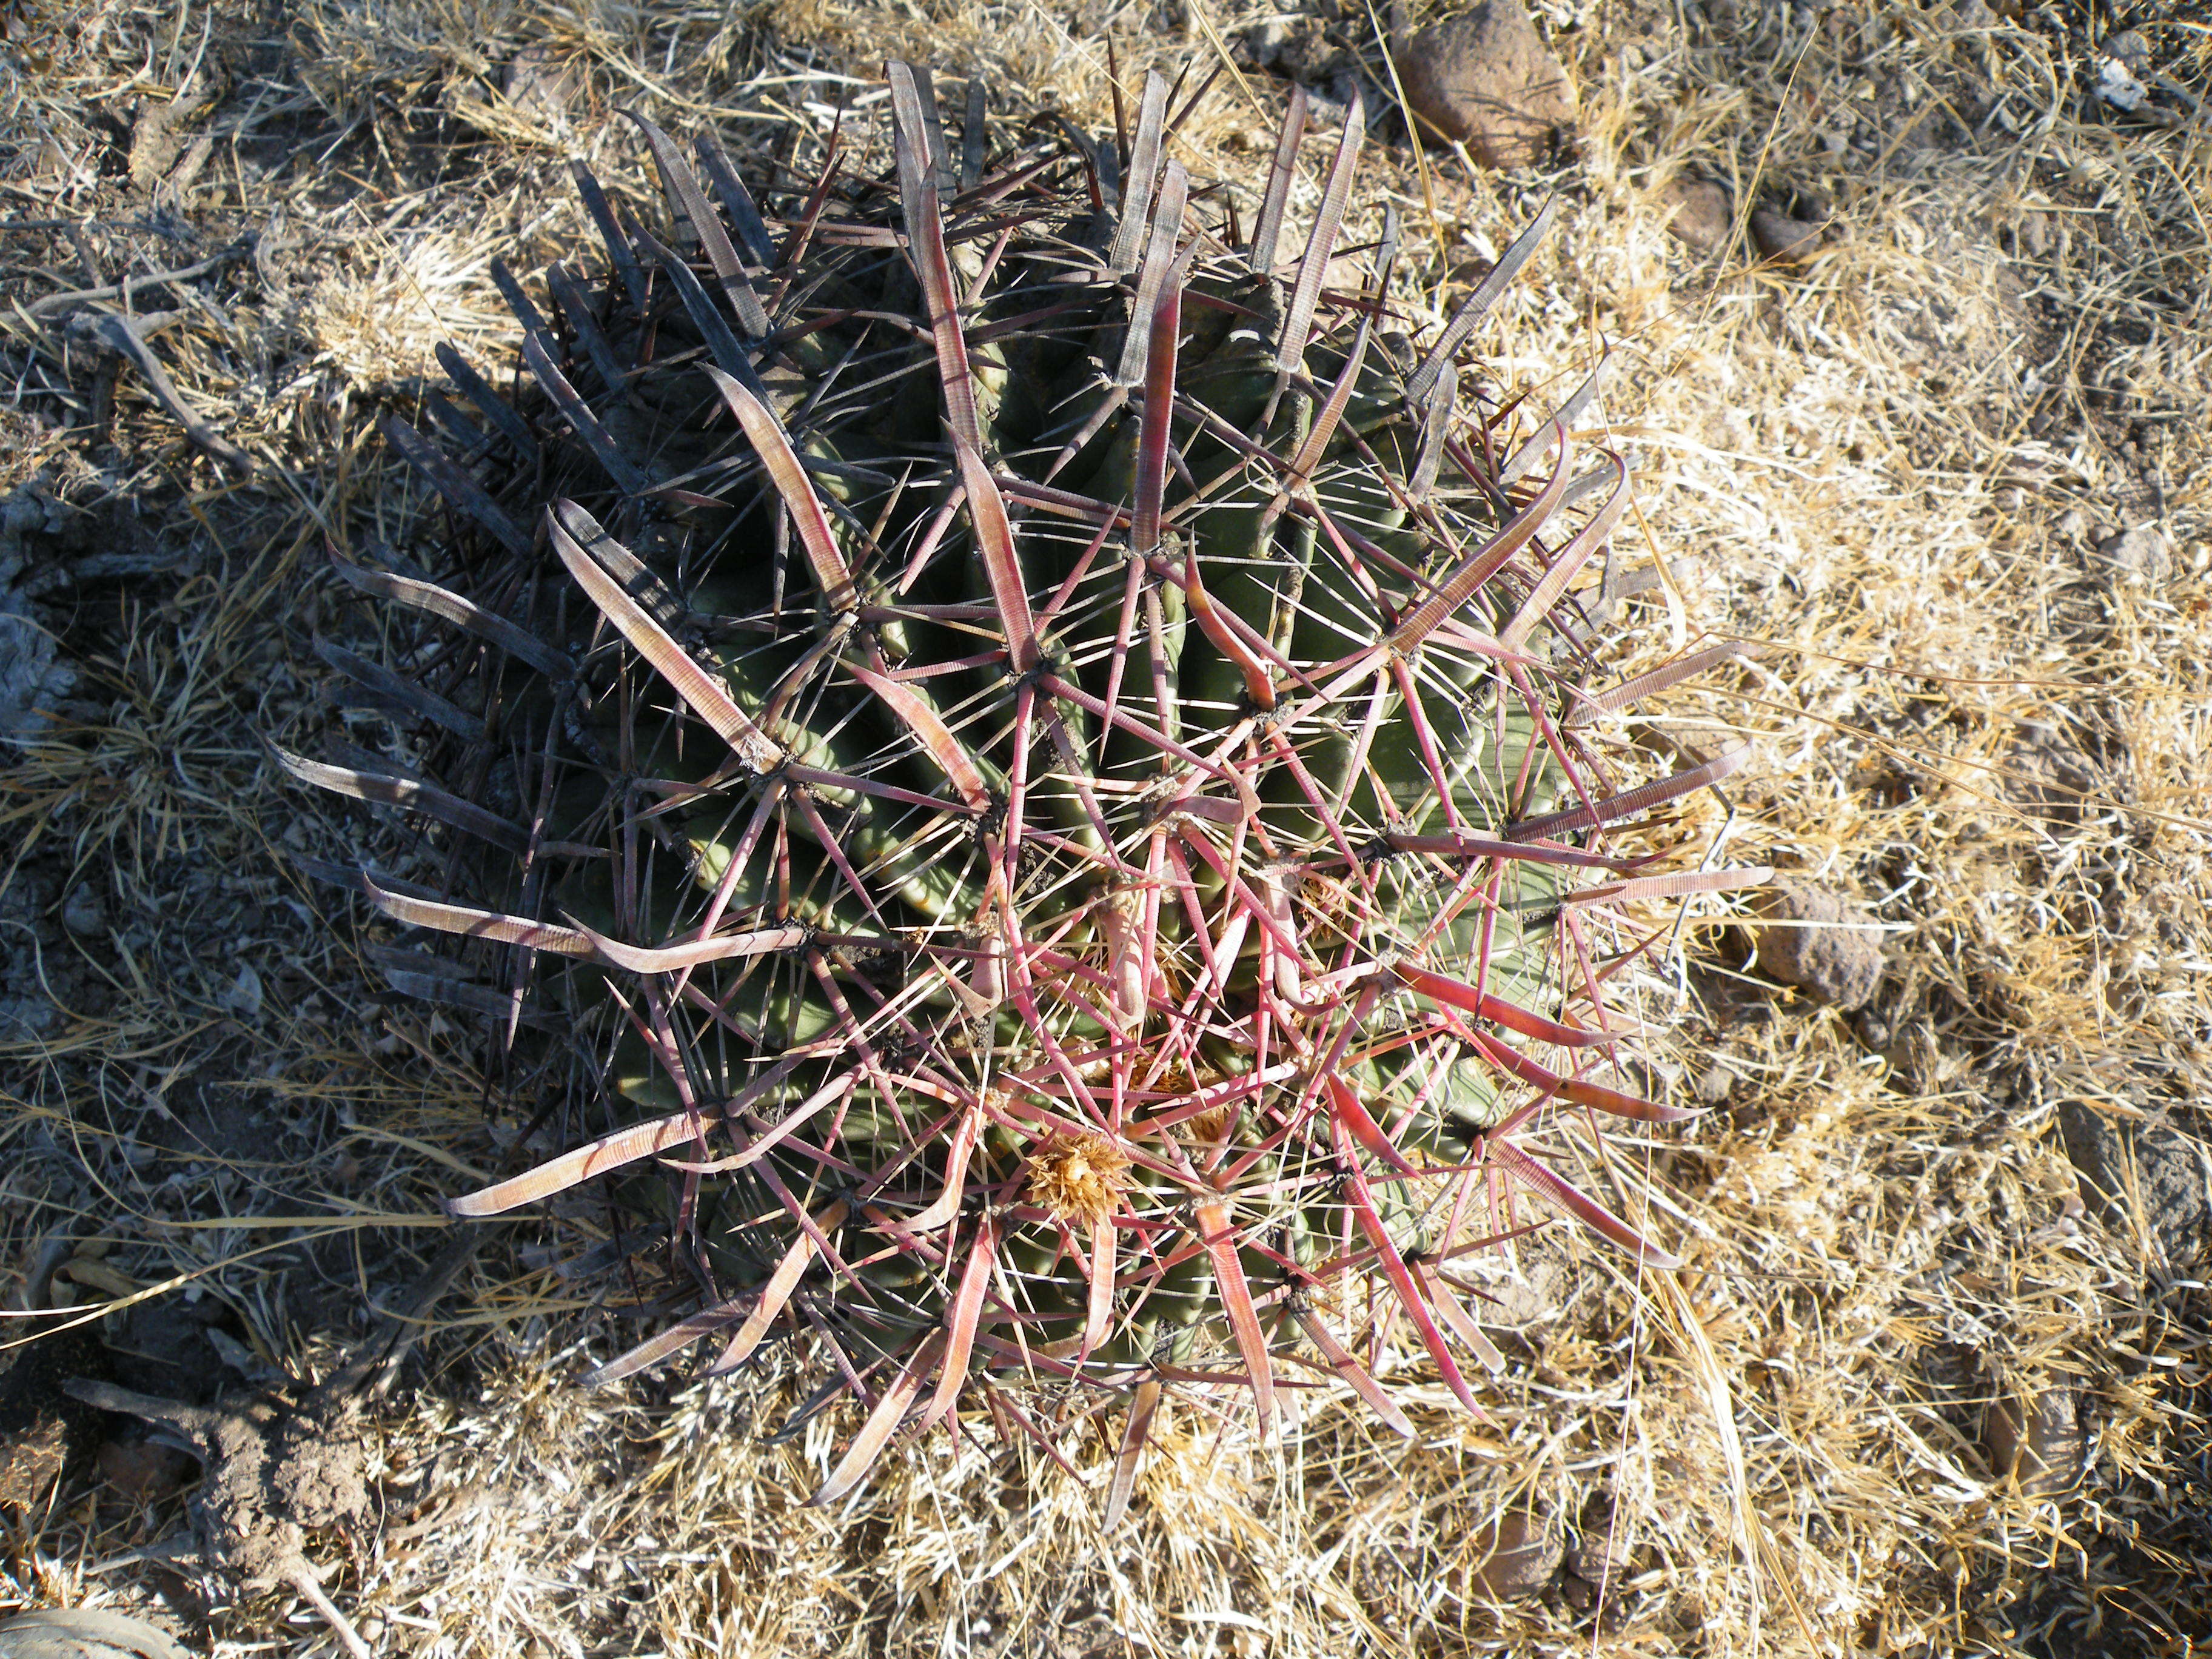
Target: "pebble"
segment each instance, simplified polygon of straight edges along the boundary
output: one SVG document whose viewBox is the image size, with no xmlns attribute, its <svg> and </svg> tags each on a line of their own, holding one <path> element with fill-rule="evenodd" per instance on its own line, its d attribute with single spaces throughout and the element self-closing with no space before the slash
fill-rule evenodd
<svg viewBox="0 0 2212 1659">
<path fill-rule="evenodd" d="M 105 908 L 97 888 L 88 882 L 80 882 L 70 889 L 64 902 L 60 920 L 68 932 L 79 937 L 94 937 L 104 932 L 106 925 Z"/>
<path fill-rule="evenodd" d="M 1612 1504 L 1602 1497 L 1592 1500 L 1583 1515 L 1579 1534 L 1565 1553 L 1565 1565 L 1571 1572 L 1592 1585 L 1603 1587 L 1628 1575 L 1636 1544 L 1626 1516 L 1618 1516 Z"/>
<path fill-rule="evenodd" d="M 241 965 L 234 981 L 221 995 L 219 1000 L 226 1010 L 249 1020 L 258 1015 L 264 1002 L 264 988 L 259 975 L 251 965 Z"/>
<path fill-rule="evenodd" d="M 1523 1599 L 1539 1592 L 1553 1579 L 1564 1553 L 1564 1541 L 1552 1534 L 1541 1518 L 1515 1510 L 1474 1533 L 1468 1540 L 1470 1552 L 1488 1557 L 1470 1574 L 1475 1594 L 1500 1602 Z"/>
<path fill-rule="evenodd" d="M 559 125 L 565 125 L 584 81 L 579 63 L 563 59 L 545 46 L 532 46 L 520 50 L 507 63 L 502 78 L 502 93 L 511 105 L 521 113 Z"/>
<path fill-rule="evenodd" d="M 1764 258 L 1782 264 L 1800 265 L 1808 263 L 1826 242 L 1826 223 L 1795 217 L 1771 207 L 1763 207 L 1753 210 L 1749 221 L 1752 239 Z"/>
<path fill-rule="evenodd" d="M 2057 1114 L 2067 1156 L 2080 1178 L 2085 1206 L 2104 1226 L 2131 1242 L 2139 1237 L 2148 1244 L 2149 1259 L 2165 1274 L 2195 1272 L 2212 1237 L 2212 1192 L 2206 1181 L 2199 1139 L 2171 1122 L 2133 1121 L 2126 1115 L 2106 1113 L 2087 1101 L 2062 1101 Z"/>
<path fill-rule="evenodd" d="M 2145 523 L 2100 539 L 2097 548 L 2098 556 L 2116 579 L 2153 585 L 2164 580 L 2172 567 L 2172 544 L 2164 531 L 2156 526 Z"/>
<path fill-rule="evenodd" d="M 1558 130 L 1571 130 L 1578 112 L 1578 96 L 1563 66 L 1544 45 L 1521 0 L 1481 0 L 1462 15 L 1419 30 L 1398 46 L 1394 56 L 1409 108 L 1424 124 L 1448 139 L 1462 141 L 1478 165 L 1499 169 L 1530 165 L 1544 158 Z"/>
<path fill-rule="evenodd" d="M 1716 252 L 1726 245 L 1733 230 L 1734 218 L 1732 200 L 1727 187 L 1707 179 L 1678 176 L 1659 194 L 1660 205 L 1673 210 L 1666 222 L 1667 230 L 1690 251 L 1701 255 Z"/>
<path fill-rule="evenodd" d="M 135 1503 L 149 1503 L 174 1494 L 187 1484 L 194 1471 L 194 1460 L 177 1448 L 155 1441 L 116 1439 L 102 1443 L 95 1457 L 104 1482 L 124 1498 Z"/>
<path fill-rule="evenodd" d="M 1801 878 L 1781 876 L 1764 890 L 1756 902 L 1757 914 L 1771 922 L 1790 924 L 1753 927 L 1759 969 L 1781 982 L 1805 991 L 1820 1000 L 1847 1012 L 1869 1003 L 1881 981 L 1884 967 L 1879 933 L 1865 927 L 1844 925 L 1865 921 L 1856 908 L 1834 890 Z"/>
<path fill-rule="evenodd" d="M 2017 1475 L 2022 1492 L 2031 1497 L 2049 1496 L 2070 1487 L 2075 1479 L 2085 1444 L 2071 1391 L 2051 1389 L 2027 1402 L 2002 1397 L 1990 1406 L 1984 1423 L 1984 1447 L 1995 1477 L 2001 1481 Z"/>
<path fill-rule="evenodd" d="M 1245 31 L 1240 40 L 1255 66 L 1302 83 L 1326 80 L 1338 66 L 1332 60 L 1334 54 L 1317 19 L 1302 16 L 1279 15 L 1264 20 Z"/>
</svg>

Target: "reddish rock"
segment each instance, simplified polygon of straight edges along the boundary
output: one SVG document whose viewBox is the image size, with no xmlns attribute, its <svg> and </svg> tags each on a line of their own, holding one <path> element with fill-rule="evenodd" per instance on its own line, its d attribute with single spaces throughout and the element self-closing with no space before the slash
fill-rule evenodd
<svg viewBox="0 0 2212 1659">
<path fill-rule="evenodd" d="M 1471 1574 L 1475 1593 L 1496 1601 L 1510 1601 L 1534 1595 L 1548 1584 L 1559 1568 L 1564 1551 L 1563 1540 L 1553 1534 L 1540 1517 L 1514 1510 L 1480 1530 L 1469 1540 L 1474 1551 L 1487 1557 Z"/>
<path fill-rule="evenodd" d="M 1790 189 L 1777 192 L 1753 211 L 1748 221 L 1752 239 L 1762 257 L 1778 264 L 1804 265 L 1830 241 L 1832 204 L 1820 192 L 1802 189 Z"/>
<path fill-rule="evenodd" d="M 1571 127 L 1578 111 L 1577 94 L 1563 66 L 1545 46 L 1520 0 L 1482 0 L 1466 12 L 1419 31 L 1398 46 L 1394 55 L 1409 108 L 1425 126 L 1449 139 L 1462 141 L 1476 163 L 1496 169 L 1529 165 L 1544 156 L 1557 130 Z"/>
<path fill-rule="evenodd" d="M 149 1441 L 110 1440 L 100 1447 L 96 1457 L 102 1480 L 120 1496 L 133 1502 L 149 1502 L 170 1496 L 189 1483 L 197 1470 L 194 1459 L 172 1446 Z"/>
<path fill-rule="evenodd" d="M 1661 208 L 1672 210 L 1665 222 L 1668 231 L 1692 252 L 1702 255 L 1716 252 L 1727 245 L 1734 227 L 1733 203 L 1729 190 L 1717 183 L 1690 177 L 1677 177 L 1658 196 Z"/>
<path fill-rule="evenodd" d="M 1883 968 L 1879 933 L 1864 926 L 1866 919 L 1839 894 L 1802 878 L 1778 877 L 1756 900 L 1756 912 L 1771 924 L 1754 928 L 1757 965 L 1763 973 L 1848 1012 L 1869 1002 L 1881 981 Z"/>
</svg>

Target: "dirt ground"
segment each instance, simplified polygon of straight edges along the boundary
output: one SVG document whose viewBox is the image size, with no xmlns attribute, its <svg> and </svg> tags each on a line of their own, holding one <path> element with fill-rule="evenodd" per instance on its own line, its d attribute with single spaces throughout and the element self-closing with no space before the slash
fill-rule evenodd
<svg viewBox="0 0 2212 1659">
<path fill-rule="evenodd" d="M 1325 0 L 1107 4 L 270 0 L 250 9 L 6 0 L 0 28 L 0 1611 L 79 1604 L 144 1613 L 214 1655 L 339 1651 L 298 1574 L 215 1571 L 190 1547 L 246 1498 L 373 1651 L 430 1655 L 1644 1653 L 2185 1655 L 2212 1640 L 2212 874 L 2211 28 L 2179 11 L 1958 1 L 1547 0 L 1531 9 L 1581 94 L 1577 127 L 1537 166 L 1498 174 L 1406 133 L 1382 42 L 1429 19 Z M 435 537 L 437 516 L 374 430 L 439 382 L 439 343 L 493 370 L 514 345 L 490 262 L 531 278 L 585 234 L 568 159 L 649 204 L 648 165 L 622 107 L 800 172 L 834 119 L 879 120 L 885 55 L 981 79 L 1002 120 L 1049 108 L 1110 131 L 1109 40 L 1121 78 L 1229 64 L 1182 139 L 1188 165 L 1254 198 L 1291 77 L 1310 88 L 1322 158 L 1354 85 L 1379 114 L 1352 233 L 1395 199 L 1408 227 L 1396 301 L 1431 329 L 1555 191 L 1556 234 L 1476 336 L 1497 391 L 1554 404 L 1612 354 L 1588 431 L 1635 457 L 1638 542 L 1669 574 L 1623 607 L 1620 672 L 1718 638 L 1762 648 L 1654 708 L 1680 741 L 1751 738 L 1758 763 L 1682 828 L 1849 897 L 1884 957 L 1881 990 L 1850 1014 L 1776 985 L 1735 899 L 1701 901 L 1684 936 L 1667 1089 L 1705 1114 L 1646 1146 L 1680 1273 L 1642 1279 L 1565 1234 L 1488 1263 L 1507 1364 L 1471 1420 L 1410 1356 L 1391 1379 L 1422 1434 L 1407 1446 L 1334 1401 L 1272 1450 L 1196 1402 L 1174 1407 L 1127 1528 L 1100 1530 L 1106 1444 L 1073 1449 L 1068 1470 L 987 1434 L 915 1444 L 842 1509 L 806 1508 L 850 1422 L 800 1413 L 821 1367 L 795 1344 L 722 1382 L 663 1376 L 587 1393 L 576 1376 L 635 1339 L 668 1289 L 617 1216 L 582 1199 L 455 1243 L 441 1208 L 564 1109 L 507 1095 L 473 1019 L 401 994 L 412 958 L 301 864 L 404 854 L 395 827 L 289 787 L 267 745 L 336 729 L 319 647 L 370 638 L 325 558 Z M 258 1435 L 202 1417 L 200 1448 L 61 1392 L 69 1376 L 199 1407 L 261 1391 Z M 1533 1593 L 1501 1602 L 1489 1562 L 1517 1515 L 1567 1547 Z M 1826 222 L 1818 246 L 1769 259 L 1745 220 L 1762 206 Z M 1667 225 L 1718 185 L 1729 207 L 1698 246 Z M 255 1475 L 203 1474 L 218 1428 Z"/>
</svg>

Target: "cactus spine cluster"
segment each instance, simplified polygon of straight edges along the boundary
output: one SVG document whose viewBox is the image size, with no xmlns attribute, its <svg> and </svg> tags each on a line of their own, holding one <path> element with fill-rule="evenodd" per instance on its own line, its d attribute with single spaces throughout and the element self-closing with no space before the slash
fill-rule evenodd
<svg viewBox="0 0 2212 1659">
<path fill-rule="evenodd" d="M 544 274 L 545 311 L 501 270 L 523 334 L 516 392 L 506 396 L 453 353 L 422 428 L 392 418 L 392 443 L 446 502 L 452 538 L 419 574 L 338 562 L 345 580 L 416 623 L 406 672 L 332 649 L 354 700 L 396 720 L 420 763 L 286 762 L 303 780 L 417 814 L 446 855 L 444 887 L 356 878 L 397 922 L 471 940 L 468 973 L 410 973 L 409 986 L 481 1012 L 505 1042 L 567 1044 L 619 1112 L 607 1133 L 451 1206 L 483 1217 L 613 1174 L 628 1204 L 663 1215 L 701 1307 L 598 1373 L 622 1376 L 712 1336 L 724 1371 L 779 1334 L 806 1332 L 867 1412 L 822 1495 L 851 1491 L 894 1436 L 975 1402 L 1045 1441 L 1103 1405 L 1129 1405 L 1109 1507 L 1119 1512 L 1163 1385 L 1239 1390 L 1270 1431 L 1288 1385 L 1336 1376 L 1410 1433 L 1373 1363 L 1381 1330 L 1401 1318 L 1470 1410 L 1468 1355 L 1493 1358 L 1451 1264 L 1510 1223 L 1522 1192 L 1654 1262 L 1656 1247 L 1553 1168 L 1534 1133 L 1558 1109 L 1664 1122 L 1684 1114 L 1626 1091 L 1616 1065 L 1637 1030 L 1605 996 L 1638 948 L 1608 904 L 1731 878 L 1638 876 L 1607 832 L 1723 775 L 1729 760 L 1626 781 L 1583 733 L 1661 677 L 1595 692 L 1577 580 L 1608 547 L 1630 489 L 1620 456 L 1578 454 L 1571 410 L 1530 426 L 1463 398 L 1456 357 L 1476 319 L 1543 239 L 1548 209 L 1424 354 L 1389 327 L 1394 220 L 1352 289 L 1333 263 L 1364 135 L 1355 102 L 1302 240 L 1288 221 L 1305 113 L 1296 93 L 1256 214 L 1192 187 L 1171 149 L 1170 90 L 1152 76 L 1125 144 L 1058 131 L 994 151 L 974 87 L 955 152 L 926 74 L 891 65 L 893 173 L 855 185 L 836 157 L 772 225 L 711 137 L 686 157 L 641 118 L 669 210 L 650 230 L 575 170 L 603 253 Z"/>
</svg>

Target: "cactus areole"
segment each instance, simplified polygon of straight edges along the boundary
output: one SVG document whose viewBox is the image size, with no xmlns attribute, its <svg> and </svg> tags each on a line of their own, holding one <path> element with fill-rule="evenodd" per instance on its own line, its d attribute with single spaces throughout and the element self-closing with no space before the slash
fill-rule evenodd
<svg viewBox="0 0 2212 1659">
<path fill-rule="evenodd" d="M 974 87 L 955 150 L 925 73 L 892 64 L 891 175 L 854 186 L 837 154 L 769 220 L 710 137 L 687 157 L 642 119 L 668 210 L 648 228 L 575 169 L 604 251 L 546 273 L 541 303 L 498 269 L 524 332 L 512 396 L 447 350 L 451 386 L 387 436 L 446 506 L 450 549 L 427 574 L 337 568 L 412 623 L 404 673 L 331 649 L 353 700 L 392 720 L 412 764 L 285 761 L 304 780 L 409 811 L 428 827 L 443 886 L 357 878 L 389 918 L 474 942 L 404 982 L 483 1016 L 501 1043 L 574 1056 L 611 1109 L 611 1132 L 450 1206 L 462 1218 L 533 1205 L 585 1181 L 665 1221 L 700 1309 L 594 1374 L 612 1380 L 714 1339 L 715 1372 L 795 1332 L 866 1408 L 821 1495 L 851 1492 L 891 1440 L 975 1407 L 1049 1444 L 1100 1409 L 1126 1410 L 1107 1504 L 1118 1516 L 1164 1385 L 1245 1398 L 1268 1433 L 1290 1389 L 1347 1386 L 1409 1434 L 1376 1360 L 1413 1340 L 1469 1410 L 1468 1356 L 1494 1363 L 1453 1262 L 1527 1220 L 1567 1215 L 1650 1263 L 1666 1260 L 1629 1222 L 1562 1176 L 1538 1131 L 1561 1113 L 1662 1123 L 1686 1115 L 1621 1086 L 1633 1022 L 1606 1000 L 1650 955 L 1624 906 L 1746 876 L 1638 874 L 1612 831 L 1724 775 L 1729 756 L 1665 775 L 1585 737 L 1659 676 L 1592 691 L 1584 590 L 1629 499 L 1626 462 L 1570 437 L 1582 401 L 1534 423 L 1463 398 L 1455 354 L 1548 229 L 1547 208 L 1424 356 L 1392 328 L 1393 221 L 1348 290 L 1338 246 L 1364 121 L 1304 158 L 1298 93 L 1259 202 L 1190 189 L 1157 76 L 1123 146 L 1071 133 L 994 150 Z M 1319 160 L 1320 201 L 1294 237 L 1293 184 Z"/>
</svg>

